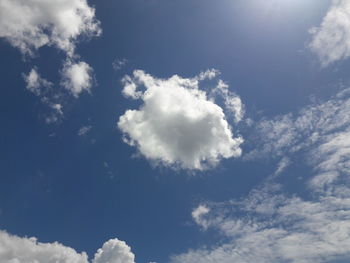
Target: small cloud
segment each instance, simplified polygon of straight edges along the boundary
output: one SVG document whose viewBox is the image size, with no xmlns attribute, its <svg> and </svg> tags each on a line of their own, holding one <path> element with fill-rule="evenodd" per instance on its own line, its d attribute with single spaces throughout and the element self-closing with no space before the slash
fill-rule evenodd
<svg viewBox="0 0 350 263">
<path fill-rule="evenodd" d="M 219 70 L 213 69 L 209 69 L 205 71 L 200 73 L 196 78 L 198 81 L 208 80 L 211 80 L 217 77 L 221 74 Z"/>
<path fill-rule="evenodd" d="M 42 88 L 43 89 L 51 88 L 53 84 L 54 83 L 52 83 L 41 77 L 36 68 L 32 68 L 30 72 L 26 75 L 27 74 L 23 74 L 23 77 L 26 83 L 26 89 L 38 96 L 40 96 L 43 92 Z"/>
<path fill-rule="evenodd" d="M 112 66 L 115 71 L 117 71 L 123 68 L 128 62 L 128 60 L 126 59 L 117 59 L 113 61 Z"/>
<path fill-rule="evenodd" d="M 62 72 L 62 79 L 63 77 L 62 84 L 64 88 L 65 88 L 76 98 L 84 91 L 90 92 L 92 86 L 93 80 L 92 73 L 93 75 L 93 69 L 86 63 L 82 61 L 77 63 L 75 63 L 68 59 L 65 63 Z"/>
<path fill-rule="evenodd" d="M 86 126 L 83 126 L 79 129 L 78 134 L 78 136 L 83 136 L 87 134 L 91 129 L 93 127 L 90 125 Z"/>
</svg>

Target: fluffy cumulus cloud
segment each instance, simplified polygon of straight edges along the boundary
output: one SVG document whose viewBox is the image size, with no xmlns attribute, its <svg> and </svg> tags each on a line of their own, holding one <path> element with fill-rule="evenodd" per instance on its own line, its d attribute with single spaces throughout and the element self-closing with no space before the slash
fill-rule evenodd
<svg viewBox="0 0 350 263">
<path fill-rule="evenodd" d="M 324 18 L 322 24 L 318 27 L 312 28 L 310 31 L 312 35 L 312 40 L 309 46 L 313 52 L 317 54 L 323 66 L 326 66 L 331 63 L 339 60 L 348 58 L 350 55 L 350 2 L 347 0 L 333 0 L 330 8 L 328 12 Z"/>
<path fill-rule="evenodd" d="M 5 232 L 0 231 L 0 261 L 4 263 L 20 263 L 29 262 L 52 263 L 87 263 L 88 259 L 86 253 L 78 253 L 73 249 L 62 245 L 58 243 L 42 243 L 38 242 L 35 238 L 22 238 L 15 236 L 10 235 Z"/>
<path fill-rule="evenodd" d="M 124 241 L 121 241 L 117 239 L 112 239 L 104 243 L 103 247 L 98 250 L 93 261 L 93 263 L 135 263 L 135 257 L 130 248 Z"/>
<path fill-rule="evenodd" d="M 99 22 L 95 19 L 95 10 L 89 6 L 86 0 L 0 0 L 0 36 L 6 39 L 15 47 L 20 49 L 22 53 L 31 55 L 37 49 L 45 45 L 54 46 L 64 51 L 70 56 L 74 55 L 75 43 L 79 35 L 83 34 L 88 36 L 99 35 L 101 31 L 99 26 Z"/>
<path fill-rule="evenodd" d="M 3 263 L 30 263 L 34 262 L 41 263 L 89 263 L 88 257 L 85 252 L 79 253 L 72 249 L 56 242 L 52 243 L 39 243 L 36 238 L 23 238 L 11 235 L 3 231 L 0 231 L 0 261 Z M 102 248 L 98 249 L 93 260 L 90 262 L 95 263 L 135 263 L 134 260 L 135 257 L 130 248 L 126 243 L 117 239 L 112 239 L 103 244 Z"/>
<path fill-rule="evenodd" d="M 90 92 L 92 85 L 93 80 L 92 75 L 93 69 L 86 63 L 82 61 L 77 63 L 72 62 L 71 60 L 67 60 L 63 67 L 62 74 L 62 85 L 75 97 L 77 97 L 84 91 Z"/>
<path fill-rule="evenodd" d="M 212 263 L 216 262 L 229 263 L 233 262 L 240 263 L 254 262 L 269 263 L 295 263 L 348 262 L 350 258 L 350 119 L 350 90 L 345 90 L 329 100 L 302 109 L 299 113 L 280 116 L 272 120 L 264 120 L 258 124 L 259 133 L 255 138 L 256 146 L 260 151 L 254 151 L 254 157 L 258 159 L 262 155 L 268 155 L 280 159 L 276 172 L 266 179 L 263 185 L 255 189 L 245 198 L 238 200 L 231 200 L 220 203 L 204 203 L 193 210 L 192 216 L 195 222 L 203 229 L 216 229 L 223 237 L 223 241 L 211 247 L 205 247 L 172 257 L 172 263 Z M 294 178 L 303 175 L 303 180 L 298 182 L 305 192 L 301 197 L 298 193 L 286 193 L 284 184 L 285 180 L 277 180 L 291 164 L 297 152 L 299 157 L 297 166 L 304 165 L 303 173 L 294 174 Z"/>
<path fill-rule="evenodd" d="M 186 169 L 197 169 L 202 170 L 215 165 L 223 158 L 237 157 L 241 155 L 240 145 L 244 139 L 238 137 L 234 137 L 232 129 L 226 119 L 224 110 L 214 102 L 214 99 L 209 97 L 207 93 L 200 89 L 200 83 L 205 79 L 213 79 L 216 75 L 216 71 L 209 71 L 193 78 L 185 78 L 175 75 L 168 79 L 160 79 L 147 74 L 143 71 L 137 70 L 130 76 L 124 77 L 123 82 L 124 86 L 123 93 L 126 97 L 142 100 L 142 104 L 138 110 L 128 110 L 120 118 L 118 124 L 119 129 L 124 133 L 125 141 L 131 145 L 136 146 L 141 154 L 154 162 L 168 166 Z"/>
</svg>

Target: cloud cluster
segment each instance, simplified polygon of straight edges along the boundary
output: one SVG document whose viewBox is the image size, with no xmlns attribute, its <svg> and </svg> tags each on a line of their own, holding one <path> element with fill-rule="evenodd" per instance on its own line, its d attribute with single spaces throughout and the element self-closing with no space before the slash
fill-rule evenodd
<svg viewBox="0 0 350 263">
<path fill-rule="evenodd" d="M 79 35 L 84 35 L 91 36 L 100 34 L 101 30 L 99 26 L 99 22 L 95 19 L 95 10 L 89 6 L 86 0 L 53 0 L 49 1 L 45 0 L 0 0 L 0 36 L 6 39 L 15 47 L 20 49 L 22 53 L 32 55 L 39 48 L 46 45 L 50 46 L 54 46 L 64 51 L 70 56 L 74 55 L 75 43 Z"/>
<path fill-rule="evenodd" d="M 332 5 L 323 20 L 322 24 L 318 27 L 312 28 L 310 31 L 312 35 L 312 40 L 309 46 L 313 52 L 317 54 L 321 62 L 322 66 L 326 66 L 334 62 L 339 60 L 348 58 L 350 55 L 350 2 L 347 0 L 333 0 Z"/>
<path fill-rule="evenodd" d="M 279 263 L 283 262 L 298 263 L 330 262 L 337 259 L 349 259 L 350 245 L 350 195 L 344 196 L 337 195 L 325 196 L 317 200 L 307 201 L 297 197 L 289 197 L 272 191 L 261 190 L 253 192 L 250 197 L 240 202 L 229 202 L 218 204 L 210 204 L 211 213 L 203 215 L 199 221 L 201 226 L 206 228 L 210 227 L 218 230 L 225 238 L 226 242 L 211 248 L 206 248 L 195 250 L 173 257 L 171 263 L 212 263 L 217 262 L 228 263 L 232 262 L 241 263 L 253 262 L 270 263 Z M 238 214 L 245 214 L 245 216 L 238 216 Z"/>
<path fill-rule="evenodd" d="M 30 262 L 51 263 L 89 263 L 88 257 L 85 252 L 79 253 L 72 249 L 56 242 L 52 243 L 39 243 L 36 238 L 23 238 L 11 235 L 3 231 L 0 231 L 0 258 L 2 263 L 26 263 Z M 94 263 L 135 263 L 134 260 L 135 257 L 130 248 L 126 243 L 117 239 L 111 239 L 105 243 L 97 252 L 94 258 L 91 262 Z"/>
<path fill-rule="evenodd" d="M 81 36 L 88 37 L 97 36 L 101 34 L 100 24 L 95 17 L 95 9 L 89 6 L 86 0 L 54 0 L 50 1 L 44 0 L 0 0 L 0 38 L 4 38 L 13 46 L 17 48 L 25 55 L 30 57 L 34 55 L 39 48 L 45 46 L 52 46 L 61 50 L 66 54 L 67 58 L 63 64 L 61 75 L 62 79 L 60 84 L 72 95 L 76 98 L 84 91 L 90 92 L 93 82 L 93 70 L 86 62 L 80 61 L 79 57 L 75 52 L 76 44 Z M 28 90 L 39 96 L 42 102 L 49 107 L 52 113 L 46 117 L 47 122 L 54 122 L 60 119 L 63 115 L 63 105 L 57 102 L 57 97 L 62 96 L 63 92 L 57 92 L 53 92 L 58 88 L 50 90 L 54 84 L 39 76 L 36 66 L 29 73 L 24 76 Z"/>
<path fill-rule="evenodd" d="M 338 260 L 350 260 L 350 138 L 350 90 L 345 90 L 329 100 L 302 109 L 299 113 L 280 116 L 272 120 L 264 120 L 258 124 L 259 133 L 255 139 L 257 150 L 253 152 L 255 158 L 267 155 L 282 159 L 279 163 L 275 174 L 268 178 L 262 186 L 251 191 L 250 195 L 240 200 L 231 200 L 220 203 L 204 203 L 194 209 L 192 216 L 195 222 L 204 229 L 213 228 L 220 232 L 224 237 L 224 241 L 212 247 L 194 250 L 172 257 L 172 263 L 207 263 L 218 262 L 227 263 L 231 262 L 244 263 L 249 262 L 276 263 L 287 262 L 291 263 L 338 262 Z M 284 192 L 283 180 L 279 185 L 275 180 L 276 176 L 284 172 L 291 163 L 296 152 L 306 162 L 297 166 L 304 165 L 304 182 L 302 186 L 308 194 L 301 196 Z"/>
<path fill-rule="evenodd" d="M 244 139 L 238 137 L 234 137 L 231 128 L 226 119 L 223 109 L 207 96 L 206 92 L 199 88 L 200 81 L 206 78 L 214 78 L 216 73 L 210 72 L 204 73 L 194 78 L 185 78 L 175 75 L 168 79 L 162 79 L 156 78 L 140 70 L 136 70 L 132 77 L 126 76 L 123 80 L 124 85 L 123 94 L 127 97 L 141 100 L 142 104 L 138 110 L 128 110 L 119 119 L 118 126 L 125 136 L 125 141 L 131 145 L 136 146 L 141 154 L 151 161 L 160 163 L 166 166 L 177 167 L 185 169 L 195 169 L 202 170 L 215 165 L 223 158 L 237 157 L 241 155 L 240 145 Z"/>
</svg>

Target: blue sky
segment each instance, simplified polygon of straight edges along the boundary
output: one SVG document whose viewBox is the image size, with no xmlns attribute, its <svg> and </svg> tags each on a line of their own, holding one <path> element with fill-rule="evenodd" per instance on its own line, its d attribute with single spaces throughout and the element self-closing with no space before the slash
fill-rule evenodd
<svg viewBox="0 0 350 263">
<path fill-rule="evenodd" d="M 39 263 L 244 263 L 248 262 L 273 263 L 341 263 L 350 261 L 350 95 L 348 74 L 350 51 L 350 3 L 346 0 L 321 1 L 317 0 L 113 0 L 97 1 L 75 0 L 0 0 L 0 65 L 1 73 L 0 120 L 0 263 Z"/>
</svg>

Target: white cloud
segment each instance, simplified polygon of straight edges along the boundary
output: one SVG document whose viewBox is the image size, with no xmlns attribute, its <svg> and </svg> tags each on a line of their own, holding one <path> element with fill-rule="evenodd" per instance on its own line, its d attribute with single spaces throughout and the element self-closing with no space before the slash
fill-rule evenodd
<svg viewBox="0 0 350 263">
<path fill-rule="evenodd" d="M 82 253 L 78 253 L 73 249 L 62 245 L 56 242 L 54 243 L 42 243 L 38 242 L 35 238 L 22 238 L 15 236 L 10 235 L 5 232 L 0 231 L 0 258 L 2 263 L 26 263 L 30 262 L 51 263 L 88 263 L 87 255 L 83 251 Z"/>
<path fill-rule="evenodd" d="M 183 78 L 175 75 L 168 79 L 158 79 L 140 70 L 136 70 L 133 77 L 127 76 L 123 79 L 124 87 L 123 94 L 133 99 L 141 99 L 143 103 L 138 110 L 128 110 L 119 119 L 118 126 L 125 136 L 125 141 L 131 145 L 137 147 L 140 153 L 148 159 L 172 167 L 180 167 L 184 169 L 197 169 L 202 170 L 215 165 L 223 158 L 237 157 L 241 155 L 240 145 L 244 139 L 234 137 L 230 126 L 226 120 L 223 109 L 208 98 L 206 93 L 199 88 L 200 81 L 197 79 L 203 77 Z"/>
<path fill-rule="evenodd" d="M 117 239 L 112 239 L 104 243 L 103 247 L 98 250 L 92 263 L 135 263 L 134 258 L 135 260 L 135 257 L 130 248 L 124 241 L 121 241 Z"/>
<path fill-rule="evenodd" d="M 38 96 L 41 95 L 43 87 L 44 88 L 48 88 L 52 86 L 53 84 L 40 76 L 40 74 L 38 73 L 36 68 L 33 68 L 27 75 L 23 74 L 24 79 L 26 83 L 26 88 L 33 93 Z"/>
<path fill-rule="evenodd" d="M 88 257 L 85 252 L 78 253 L 73 249 L 56 242 L 52 243 L 44 243 L 38 242 L 36 238 L 29 238 L 25 237 L 23 238 L 9 234 L 3 231 L 0 231 L 0 259 L 1 263 L 89 263 Z M 125 242 L 117 239 L 111 239 L 105 243 L 96 253 L 93 260 L 90 262 L 95 263 L 135 263 L 134 260 L 135 257 L 130 248 Z"/>
<path fill-rule="evenodd" d="M 296 114 L 289 114 L 270 120 L 264 120 L 258 124 L 256 138 L 253 142 L 259 150 L 254 151 L 255 158 L 265 155 L 282 158 L 274 175 L 279 174 L 291 164 L 289 157 L 298 152 L 299 161 L 298 166 L 304 166 L 304 177 L 308 179 L 300 186 L 305 192 L 303 197 L 295 193 L 288 194 L 283 193 L 284 185 L 274 183 L 275 176 L 268 177 L 262 187 L 254 189 L 247 197 L 239 200 L 231 200 L 220 203 L 206 203 L 205 210 L 200 206 L 193 210 L 192 217 L 199 226 L 205 229 L 210 228 L 215 229 L 223 235 L 223 240 L 212 247 L 205 247 L 172 257 L 172 263 L 212 263 L 216 262 L 227 263 L 245 263 L 249 262 L 270 263 L 309 263 L 336 262 L 340 260 L 350 260 L 350 122 L 350 98 L 349 90 L 345 90 L 327 101 L 312 105 L 303 109 Z M 297 176 L 301 175 L 299 170 Z"/>
<path fill-rule="evenodd" d="M 67 60 L 64 65 L 62 72 L 62 85 L 75 97 L 77 97 L 84 91 L 90 92 L 92 86 L 93 78 L 92 76 L 93 70 L 88 64 L 82 61 L 77 63 L 72 62 L 71 60 Z"/>
<path fill-rule="evenodd" d="M 326 66 L 333 62 L 344 59 L 348 58 L 350 55 L 350 2 L 347 0 L 333 0 L 331 6 L 323 20 L 322 24 L 318 27 L 312 28 L 310 31 L 312 35 L 312 40 L 309 46 L 313 52 L 317 54 L 323 66 Z"/>
<path fill-rule="evenodd" d="M 82 126 L 79 130 L 78 133 L 79 136 L 82 136 L 86 134 L 91 130 L 92 126 L 90 125 L 86 126 Z"/>
<path fill-rule="evenodd" d="M 99 23 L 95 18 L 95 10 L 89 6 L 86 0 L 27 0 L 0 0 L 0 36 L 6 39 L 15 47 L 20 49 L 22 53 L 32 55 L 35 50 L 45 45 L 54 46 L 64 51 L 70 56 L 74 55 L 75 43 L 79 35 L 84 35 L 88 36 L 99 35 L 101 31 Z"/>
</svg>

